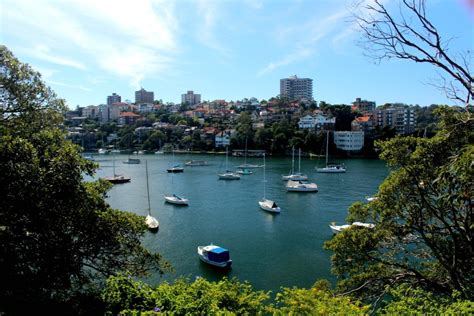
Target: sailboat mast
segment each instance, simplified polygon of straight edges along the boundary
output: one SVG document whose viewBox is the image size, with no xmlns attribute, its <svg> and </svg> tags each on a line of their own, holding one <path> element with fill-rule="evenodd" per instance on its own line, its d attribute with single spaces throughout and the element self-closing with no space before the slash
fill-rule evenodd
<svg viewBox="0 0 474 316">
<path fill-rule="evenodd" d="M 244 164 L 246 167 L 247 161 L 247 138 L 246 136 L 245 147 L 244 160 Z"/>
<path fill-rule="evenodd" d="M 298 173 L 300 173 L 301 159 L 301 147 L 299 150 L 299 162 L 298 169 Z"/>
<path fill-rule="evenodd" d="M 263 182 L 264 188 L 264 193 L 263 197 L 265 200 L 266 194 L 266 166 L 265 157 L 265 153 L 263 153 L 264 165 L 263 163 L 264 173 L 264 178 Z"/>
<path fill-rule="evenodd" d="M 294 145 L 292 148 L 292 163 L 291 174 L 294 174 Z"/>
<path fill-rule="evenodd" d="M 328 152 L 329 136 L 329 131 L 327 131 L 327 135 L 326 150 L 326 168 L 328 165 Z"/>
<path fill-rule="evenodd" d="M 150 216 L 151 214 L 151 210 L 150 199 L 149 186 L 148 173 L 147 160 L 145 160 L 146 171 L 146 175 L 147 191 L 148 207 L 148 212 Z"/>
<path fill-rule="evenodd" d="M 114 178 L 116 176 L 115 169 L 115 154 L 113 151 L 112 155 L 113 159 L 113 172 Z"/>
</svg>

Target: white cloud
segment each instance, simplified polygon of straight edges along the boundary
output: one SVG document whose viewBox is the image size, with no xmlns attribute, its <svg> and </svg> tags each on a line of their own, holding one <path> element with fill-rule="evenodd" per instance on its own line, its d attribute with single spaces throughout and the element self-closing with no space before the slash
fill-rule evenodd
<svg viewBox="0 0 474 316">
<path fill-rule="evenodd" d="M 219 12 L 218 5 L 218 1 L 206 0 L 197 0 L 197 13 L 201 20 L 198 27 L 196 31 L 196 36 L 199 42 L 208 47 L 218 52 L 224 56 L 229 57 L 230 55 L 230 50 L 220 43 L 216 37 L 216 31 L 218 20 Z"/>
<path fill-rule="evenodd" d="M 138 0 L 133 2 L 122 0 L 71 0 L 67 1 L 51 0 L 38 1 L 32 0 L 4 0 L 2 4 L 4 32 L 8 32 L 15 41 L 14 46 L 19 47 L 30 56 L 51 63 L 83 70 L 101 69 L 110 75 L 125 78 L 135 87 L 140 85 L 140 81 L 147 77 L 159 75 L 173 66 L 173 55 L 178 52 L 176 34 L 178 30 L 178 24 L 174 12 L 174 3 L 158 0 Z"/>
</svg>

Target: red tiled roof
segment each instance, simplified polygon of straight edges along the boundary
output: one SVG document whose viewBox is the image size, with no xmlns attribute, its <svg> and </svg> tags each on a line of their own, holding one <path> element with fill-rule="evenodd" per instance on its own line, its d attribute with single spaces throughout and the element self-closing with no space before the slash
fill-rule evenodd
<svg viewBox="0 0 474 316">
<path fill-rule="evenodd" d="M 122 112 L 120 115 L 120 117 L 139 117 L 141 116 L 137 114 L 132 112 Z"/>
<path fill-rule="evenodd" d="M 359 123 L 364 123 L 369 121 L 370 119 L 370 117 L 368 116 L 363 116 L 361 117 L 357 117 L 355 120 Z"/>
</svg>

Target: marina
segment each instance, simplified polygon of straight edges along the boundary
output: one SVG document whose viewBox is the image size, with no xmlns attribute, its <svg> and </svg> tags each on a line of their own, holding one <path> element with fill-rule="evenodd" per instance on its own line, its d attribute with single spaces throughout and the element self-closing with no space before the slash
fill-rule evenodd
<svg viewBox="0 0 474 316">
<path fill-rule="evenodd" d="M 288 173 L 291 157 L 266 157 L 266 194 L 282 209 L 279 214 L 262 211 L 257 202 L 262 199 L 264 168 L 253 169 L 254 173 L 243 178 L 239 181 L 219 181 L 217 174 L 225 156 L 219 155 L 193 155 L 193 159 L 207 161 L 208 165 L 196 167 L 185 167 L 185 172 L 173 175 L 173 189 L 191 201 L 190 206 L 182 208 L 165 202 L 163 198 L 171 189 L 171 179 L 166 169 L 171 164 L 185 159 L 185 157 L 166 155 L 143 155 L 140 160 L 147 160 L 150 185 L 150 196 L 153 212 L 160 221 L 160 231 L 156 234 L 147 233 L 142 241 L 150 250 L 158 252 L 172 264 L 175 273 L 167 273 L 160 277 L 158 273 L 146 280 L 154 285 L 164 280 L 171 281 L 181 275 L 193 278 L 201 276 L 211 280 L 219 280 L 224 275 L 250 281 L 257 289 L 278 291 L 280 286 L 310 287 L 317 279 L 324 278 L 334 282 L 335 278 L 330 272 L 330 252 L 323 249 L 323 243 L 334 236 L 329 226 L 332 222 L 345 223 L 348 207 L 357 200 L 366 203 L 365 197 L 376 195 L 378 187 L 389 173 L 383 162 L 378 160 L 360 159 L 343 160 L 349 171 L 339 174 L 317 174 L 315 168 L 316 160 L 301 158 L 301 171 L 308 175 L 308 181 L 317 183 L 319 192 L 315 194 L 288 193 L 280 175 Z M 108 201 L 112 207 L 142 215 L 147 206 L 144 164 L 116 164 L 117 173 L 126 174 L 132 178 L 131 182 L 114 186 L 108 193 Z M 196 254 L 197 246 L 212 243 L 226 246 L 232 253 L 233 264 L 230 270 L 222 271 L 201 263 Z M 100 165 L 95 178 L 111 175 L 113 166 L 112 155 L 95 155 L 96 162 Z M 242 157 L 228 156 L 228 168 L 234 169 L 245 161 Z M 248 158 L 249 163 L 262 165 L 262 158 Z M 116 160 L 126 160 L 126 155 L 116 155 Z"/>
</svg>

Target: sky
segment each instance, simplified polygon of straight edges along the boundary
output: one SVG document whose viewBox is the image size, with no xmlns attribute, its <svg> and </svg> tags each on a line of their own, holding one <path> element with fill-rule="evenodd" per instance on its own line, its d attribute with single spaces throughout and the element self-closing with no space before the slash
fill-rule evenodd
<svg viewBox="0 0 474 316">
<path fill-rule="evenodd" d="M 362 0 L 188 0 L 2 0 L 0 4 L 0 43 L 7 46 L 20 61 L 30 64 L 60 97 L 66 99 L 69 107 L 103 104 L 108 96 L 115 92 L 122 96 L 122 100 L 134 100 L 134 92 L 142 87 L 155 93 L 155 98 L 168 102 L 181 102 L 181 95 L 188 90 L 201 94 L 203 100 L 224 99 L 228 101 L 253 97 L 266 100 L 279 94 L 279 80 L 293 75 L 313 79 L 313 98 L 333 104 L 350 103 L 358 97 L 381 104 L 392 102 L 400 102 L 425 106 L 432 104 L 453 104 L 443 93 L 431 84 L 438 74 L 432 66 L 394 59 L 377 62 L 358 44 L 362 37 L 350 17 L 354 3 Z M 427 14 L 445 39 L 450 39 L 449 48 L 452 53 L 464 50 L 474 51 L 474 6 L 472 0 L 428 0 Z M 388 8 L 396 8 L 396 0 L 382 0 Z"/>
</svg>

